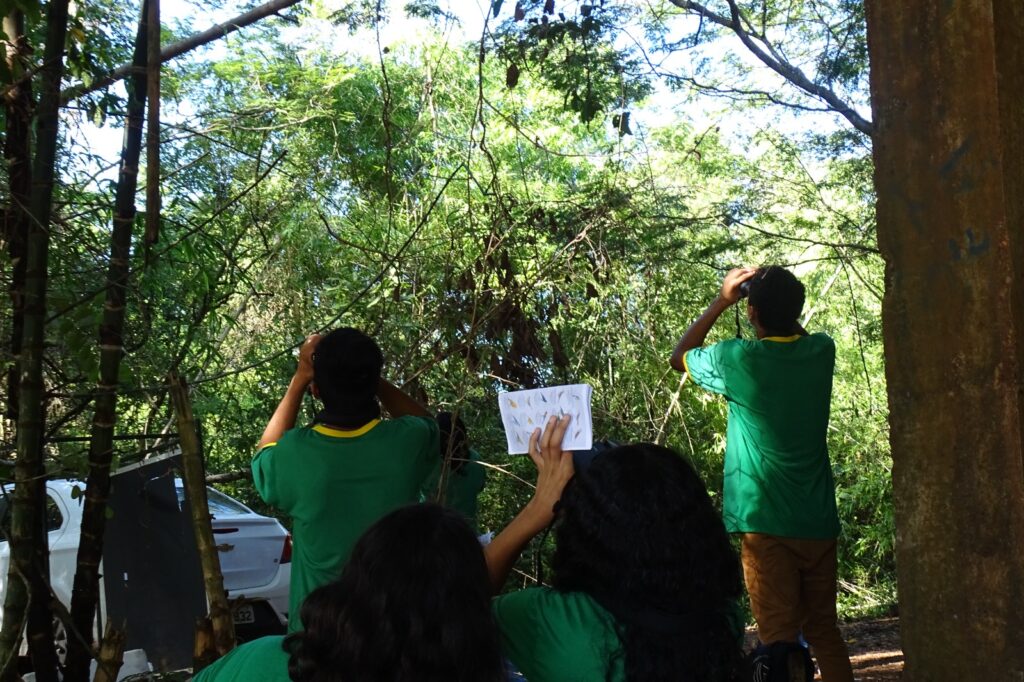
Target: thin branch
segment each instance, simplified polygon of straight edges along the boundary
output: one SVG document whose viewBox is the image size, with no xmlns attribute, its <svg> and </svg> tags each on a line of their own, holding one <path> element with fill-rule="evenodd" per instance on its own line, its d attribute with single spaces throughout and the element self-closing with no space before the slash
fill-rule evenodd
<svg viewBox="0 0 1024 682">
<path fill-rule="evenodd" d="M 301 0 L 272 0 L 221 24 L 218 24 L 202 32 L 167 46 L 160 53 L 160 62 L 164 63 L 218 39 L 225 37 L 231 33 L 299 3 Z M 61 92 L 61 103 L 65 104 L 70 101 L 104 88 L 132 74 L 136 68 L 130 64 L 126 64 L 93 81 L 88 85 L 82 84 L 70 87 Z"/>
<path fill-rule="evenodd" d="M 872 122 L 860 116 L 851 105 L 844 101 L 831 89 L 814 83 L 805 75 L 801 69 L 788 62 L 782 55 L 777 52 L 766 38 L 759 36 L 764 48 L 756 43 L 754 37 L 744 25 L 744 18 L 735 0 L 727 0 L 732 15 L 728 17 L 710 10 L 706 5 L 688 0 L 669 0 L 672 4 L 682 9 L 696 13 L 700 16 L 733 31 L 751 53 L 767 66 L 791 83 L 807 93 L 826 102 L 830 108 L 846 118 L 856 129 L 869 136 L 873 135 L 874 127 Z"/>
</svg>

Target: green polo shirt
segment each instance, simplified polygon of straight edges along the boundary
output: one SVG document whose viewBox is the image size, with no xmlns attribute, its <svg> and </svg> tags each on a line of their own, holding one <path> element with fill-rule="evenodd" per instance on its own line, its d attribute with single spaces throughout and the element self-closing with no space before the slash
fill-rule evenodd
<svg viewBox="0 0 1024 682">
<path fill-rule="evenodd" d="M 833 478 L 826 443 L 836 345 L 827 334 L 819 333 L 806 336 L 769 337 L 759 340 L 733 339 L 688 351 L 684 356 L 685 369 L 695 383 L 726 398 L 729 407 L 724 472 L 723 518 L 728 532 L 752 532 L 804 539 L 828 539 L 838 537 L 839 529 Z"/>
<path fill-rule="evenodd" d="M 288 672 L 289 654 L 282 649 L 283 636 L 271 636 L 254 640 L 237 647 L 224 656 L 205 668 L 192 678 L 193 682 L 291 682 Z"/>
<path fill-rule="evenodd" d="M 485 486 L 486 468 L 479 463 L 481 458 L 478 452 L 469 448 L 469 461 L 465 462 L 457 471 L 445 471 L 445 489 L 439 492 L 439 482 L 442 466 L 440 460 L 423 484 L 420 497 L 421 501 L 435 500 L 461 513 L 475 532 L 479 533 L 478 522 L 478 496 Z"/>
<path fill-rule="evenodd" d="M 289 430 L 278 442 L 269 444 L 257 453 L 252 463 L 254 485 L 262 499 L 292 517 L 294 542 L 289 601 L 289 633 L 300 629 L 299 608 L 308 594 L 316 588 L 338 578 L 356 541 L 369 526 L 391 511 L 405 504 L 417 502 L 421 485 L 439 458 L 439 433 L 436 421 L 430 418 L 406 416 L 382 421 L 375 420 L 354 431 L 341 431 L 318 425 Z"/>
<path fill-rule="evenodd" d="M 493 603 L 493 610 L 500 630 L 504 654 L 530 682 L 625 682 L 625 667 L 624 654 L 614 618 L 585 592 L 562 592 L 549 588 L 530 588 L 497 597 Z"/>
</svg>

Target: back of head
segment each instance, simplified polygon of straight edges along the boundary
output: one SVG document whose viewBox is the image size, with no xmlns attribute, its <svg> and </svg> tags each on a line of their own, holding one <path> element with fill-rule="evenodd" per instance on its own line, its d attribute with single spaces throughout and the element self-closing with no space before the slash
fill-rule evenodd
<svg viewBox="0 0 1024 682">
<path fill-rule="evenodd" d="M 785 335 L 792 333 L 803 308 L 805 300 L 805 287 L 791 272 L 780 266 L 766 266 L 759 269 L 749 281 L 749 303 L 757 312 L 758 320 L 763 328 L 769 332 Z"/>
<path fill-rule="evenodd" d="M 578 472 L 559 502 L 555 552 L 552 562 L 556 589 L 587 592 L 616 618 L 625 651 L 625 669 L 629 682 L 689 679 L 734 680 L 742 661 L 735 609 L 742 590 L 739 563 L 719 515 L 712 504 L 703 483 L 691 466 L 674 451 L 650 443 L 618 447 L 599 454 L 587 468 Z"/>
<path fill-rule="evenodd" d="M 488 682 L 502 679 L 502 667 L 497 630 L 490 610 L 490 588 L 482 550 L 472 530 L 458 513 L 430 503 L 404 507 L 385 516 L 367 531 L 357 543 L 340 579 L 311 593 L 301 609 L 304 632 L 290 636 L 285 645 L 292 654 L 288 671 L 294 682 Z"/>
<path fill-rule="evenodd" d="M 436 420 L 439 427 L 441 453 L 444 459 L 450 462 L 450 469 L 454 472 L 459 471 L 469 458 L 468 446 L 468 439 L 466 427 L 461 418 L 446 411 L 437 413 Z"/>
<path fill-rule="evenodd" d="M 334 425 L 352 428 L 360 426 L 380 415 L 376 394 L 383 365 L 383 356 L 379 347 L 373 339 L 355 328 L 343 327 L 334 330 L 324 336 L 317 345 L 313 357 L 314 383 L 325 408 L 317 420 Z"/>
</svg>

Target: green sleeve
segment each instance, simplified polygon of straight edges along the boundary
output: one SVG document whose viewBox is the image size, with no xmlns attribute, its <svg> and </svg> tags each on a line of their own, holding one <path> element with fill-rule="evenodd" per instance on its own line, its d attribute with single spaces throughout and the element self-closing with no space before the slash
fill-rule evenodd
<svg viewBox="0 0 1024 682">
<path fill-rule="evenodd" d="M 533 660 L 538 652 L 534 641 L 538 635 L 538 629 L 535 620 L 542 609 L 541 598 L 544 590 L 536 588 L 530 588 L 499 596 L 493 600 L 492 608 L 500 633 L 504 655 L 529 679 L 535 666 Z"/>
<path fill-rule="evenodd" d="M 728 396 L 729 356 L 734 345 L 734 341 L 726 341 L 707 346 L 691 349 L 684 354 L 683 361 L 687 373 L 696 384 L 708 391 Z"/>
<path fill-rule="evenodd" d="M 287 483 L 287 473 L 284 468 L 288 455 L 287 449 L 275 442 L 258 450 L 251 464 L 254 486 L 261 498 L 267 503 L 283 511 L 289 511 L 294 502 Z"/>
</svg>

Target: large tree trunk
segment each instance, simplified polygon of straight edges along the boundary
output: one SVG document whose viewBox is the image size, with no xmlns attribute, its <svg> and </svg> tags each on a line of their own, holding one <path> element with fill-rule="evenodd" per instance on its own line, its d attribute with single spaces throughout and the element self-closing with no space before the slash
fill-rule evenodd
<svg viewBox="0 0 1024 682">
<path fill-rule="evenodd" d="M 36 129 L 37 151 L 34 161 L 29 206 L 29 225 L 25 246 L 26 260 L 22 344 L 19 363 L 19 398 L 17 432 L 16 484 L 11 512 L 10 564 L 7 578 L 3 627 L 0 633 L 0 654 L 3 658 L 0 679 L 17 680 L 16 653 L 31 600 L 39 607 L 48 602 L 47 574 L 37 561 L 46 554 L 43 526 L 45 491 L 43 456 L 44 421 L 43 362 L 50 223 L 52 213 L 59 120 L 60 86 L 64 68 L 64 51 L 68 14 L 68 0 L 51 0 L 47 5 L 45 42 Z M 44 644 L 38 648 L 41 665 L 49 667 Z M 56 672 L 54 666 L 42 672 L 50 680 Z M 41 609 L 32 609 L 37 620 Z M 49 649 L 52 658 L 52 640 Z"/>
<path fill-rule="evenodd" d="M 959 2 L 867 0 L 873 108 L 879 245 L 888 267 L 883 315 L 891 429 L 901 625 L 908 680 L 1022 680 L 1024 675 L 1024 452 L 1022 448 L 1022 372 L 1024 356 L 1024 232 L 1021 203 L 1024 192 L 1024 51 L 1024 11 L 1019 0 L 966 0 Z"/>
<path fill-rule="evenodd" d="M 135 200 L 141 150 L 146 96 L 147 14 L 148 2 L 144 2 L 136 40 L 134 59 L 138 68 L 129 83 L 126 121 L 115 201 L 104 310 L 99 332 L 100 371 L 97 386 L 89 452 L 89 466 L 71 608 L 72 621 L 79 632 L 92 633 L 99 596 L 99 566 L 102 556 L 107 504 L 110 490 L 110 469 L 112 464 L 119 370 L 123 352 L 123 330 L 133 228 L 136 216 Z M 68 656 L 65 678 L 69 682 L 87 682 L 90 654 L 84 643 L 75 638 L 69 638 Z"/>
</svg>

